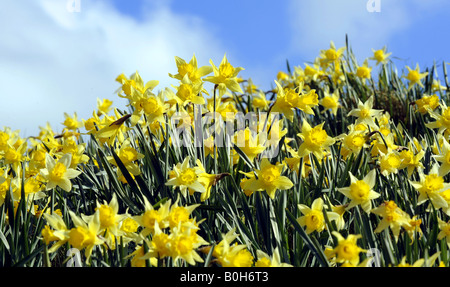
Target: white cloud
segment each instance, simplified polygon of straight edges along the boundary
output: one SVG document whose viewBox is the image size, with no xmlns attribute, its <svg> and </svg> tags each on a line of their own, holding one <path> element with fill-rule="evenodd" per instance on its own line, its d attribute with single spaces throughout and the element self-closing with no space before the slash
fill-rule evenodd
<svg viewBox="0 0 450 287">
<path fill-rule="evenodd" d="M 129 75 L 138 70 L 144 80 L 160 80 L 159 88 L 163 88 L 176 83 L 167 73 L 177 73 L 174 56 L 179 56 L 189 61 L 194 52 L 200 65 L 208 65 L 209 58 L 219 63 L 225 52 L 219 40 L 213 34 L 213 27 L 192 16 L 175 14 L 163 3 L 147 10 L 143 19 L 138 20 L 122 14 L 103 1 L 81 1 L 81 12 L 69 13 L 65 1 L 38 1 L 10 1 L 0 4 L 0 33 L 2 37 L 0 44 L 0 77 L 3 83 L 0 87 L 2 110 L 0 114 L 0 127 L 5 126 L 21 130 L 21 136 L 35 135 L 39 130 L 37 126 L 44 126 L 47 121 L 57 130 L 61 130 L 65 112 L 72 114 L 76 111 L 80 118 L 89 118 L 96 106 L 96 97 L 113 99 L 115 106 L 124 108 L 125 101 L 113 94 L 119 85 L 113 80 L 122 72 Z"/>
<path fill-rule="evenodd" d="M 440 8 L 446 1 L 440 0 L 419 1 L 401 0 L 378 0 L 381 4 L 381 12 L 368 12 L 366 6 L 368 0 L 348 0 L 344 1 L 328 0 L 321 0 L 301 1 L 291 0 L 290 4 L 292 31 L 292 53 L 307 55 L 311 61 L 318 55 L 320 50 L 328 48 L 332 39 L 338 47 L 345 46 L 345 35 L 348 33 L 350 44 L 358 59 L 363 59 L 371 55 L 371 48 L 381 48 L 397 35 L 409 28 L 413 22 L 425 17 L 430 17 L 430 13 Z"/>
</svg>

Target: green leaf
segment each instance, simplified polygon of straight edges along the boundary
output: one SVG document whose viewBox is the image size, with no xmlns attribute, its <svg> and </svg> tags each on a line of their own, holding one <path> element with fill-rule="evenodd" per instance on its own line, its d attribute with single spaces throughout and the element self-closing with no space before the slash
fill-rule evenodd
<svg viewBox="0 0 450 287">
<path fill-rule="evenodd" d="M 299 224 L 296 219 L 289 210 L 286 210 L 286 214 L 289 220 L 294 227 L 294 228 L 300 235 L 302 239 L 303 239 L 307 246 L 323 267 L 329 267 L 328 260 L 327 260 L 325 255 L 320 247 L 316 246 L 311 239 L 306 233 L 302 227 Z"/>
</svg>

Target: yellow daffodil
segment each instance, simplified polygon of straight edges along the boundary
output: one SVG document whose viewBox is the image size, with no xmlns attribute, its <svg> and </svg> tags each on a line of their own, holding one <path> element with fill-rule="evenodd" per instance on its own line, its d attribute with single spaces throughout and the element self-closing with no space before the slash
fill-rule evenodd
<svg viewBox="0 0 450 287">
<path fill-rule="evenodd" d="M 213 68 L 214 76 L 209 76 L 204 78 L 205 81 L 212 82 L 218 86 L 219 94 L 220 97 L 225 94 L 227 88 L 232 92 L 243 93 L 242 89 L 239 84 L 237 80 L 237 76 L 240 71 L 245 70 L 241 67 L 233 67 L 228 61 L 225 54 L 218 68 L 215 66 L 212 60 L 210 60 L 210 63 Z"/>
<path fill-rule="evenodd" d="M 228 233 L 224 235 L 222 233 L 222 240 L 215 246 L 212 254 L 216 259 L 217 263 L 224 267 L 252 267 L 254 258 L 248 250 L 246 245 L 242 244 L 231 244 L 238 236 L 238 234 L 235 234 L 235 229 L 231 229 Z M 209 246 L 208 248 L 204 249 L 205 252 L 209 252 L 210 248 Z"/>
<path fill-rule="evenodd" d="M 65 120 L 63 123 L 64 126 L 69 130 L 76 130 L 81 127 L 82 127 L 82 121 L 79 121 L 78 118 L 76 111 L 73 115 L 73 117 L 70 117 L 70 115 L 64 112 Z"/>
<path fill-rule="evenodd" d="M 368 60 L 366 59 L 363 64 L 362 66 L 358 66 L 356 70 L 356 76 L 361 79 L 364 84 L 366 80 L 371 78 L 371 72 L 372 68 L 370 66 L 369 68 Z"/>
<path fill-rule="evenodd" d="M 446 86 L 442 86 L 439 80 L 437 79 L 433 79 L 431 90 L 433 92 L 442 91 L 446 91 L 447 89 L 447 87 Z"/>
<path fill-rule="evenodd" d="M 296 221 L 302 226 L 306 226 L 305 233 L 309 234 L 315 231 L 319 232 L 323 231 L 326 227 L 326 221 L 323 212 L 324 203 L 321 198 L 317 198 L 312 202 L 311 208 L 303 204 L 299 204 L 298 207 L 303 216 L 299 217 Z M 339 218 L 339 214 L 332 212 L 326 212 L 328 218 L 330 222 Z"/>
<path fill-rule="evenodd" d="M 267 100 L 265 93 L 261 91 L 258 91 L 252 95 L 252 103 L 253 107 L 258 108 L 256 109 L 264 110 L 268 109 L 270 104 L 271 104 L 271 101 Z"/>
<path fill-rule="evenodd" d="M 277 88 L 277 97 L 271 109 L 272 112 L 279 113 L 283 114 L 287 118 L 292 122 L 294 117 L 294 112 L 297 102 L 299 94 L 295 90 L 291 89 L 285 89 L 276 81 L 275 81 Z"/>
<path fill-rule="evenodd" d="M 418 109 L 417 111 L 421 113 L 423 115 L 428 114 L 429 110 L 434 111 L 438 106 L 439 108 L 439 98 L 436 94 L 431 96 L 426 94 L 424 94 L 421 98 L 415 101 L 415 105 L 416 104 Z"/>
<path fill-rule="evenodd" d="M 124 133 L 129 129 L 125 124 L 124 126 L 125 121 L 129 119 L 132 116 L 129 114 L 121 116 L 116 108 L 115 110 L 115 117 L 105 116 L 105 122 L 102 128 L 97 131 L 93 133 L 99 140 L 102 144 L 107 143 L 112 147 L 117 138 L 119 143 L 123 142 L 125 138 Z"/>
<path fill-rule="evenodd" d="M 366 251 L 362 249 L 357 245 L 357 240 L 363 236 L 350 234 L 345 239 L 339 232 L 333 231 L 332 234 L 337 238 L 338 242 L 336 247 L 330 252 L 330 256 L 335 254 L 336 258 L 336 262 L 342 264 L 349 263 L 354 266 L 358 265 L 360 258 L 360 253 Z"/>
<path fill-rule="evenodd" d="M 434 164 L 431 169 L 426 176 L 422 170 L 419 171 L 419 175 L 420 181 L 409 181 L 412 186 L 419 192 L 419 196 L 417 204 L 420 205 L 424 203 L 429 200 L 433 204 L 436 209 L 442 208 L 446 209 L 448 207 L 448 203 L 441 194 L 444 190 L 450 189 L 450 183 L 445 183 L 443 177 L 438 174 L 440 174 L 439 170 L 440 170 L 439 164 Z"/>
<path fill-rule="evenodd" d="M 272 256 L 270 256 L 266 253 L 260 250 L 257 250 L 257 256 L 258 260 L 255 263 L 255 267 L 294 267 L 290 264 L 286 263 L 281 263 L 281 260 L 278 248 L 277 246 L 273 251 Z"/>
<path fill-rule="evenodd" d="M 71 179 L 75 178 L 81 174 L 81 171 L 70 168 L 72 155 L 70 154 L 65 154 L 57 161 L 51 156 L 47 152 L 46 157 L 46 167 L 40 171 L 41 176 L 45 179 L 46 183 L 46 190 L 49 190 L 58 186 L 67 192 L 70 192 L 72 188 L 72 184 L 70 180 Z"/>
<path fill-rule="evenodd" d="M 429 111 L 430 116 L 436 121 L 432 122 L 425 123 L 425 126 L 431 129 L 438 129 L 438 134 L 449 131 L 450 129 L 450 108 L 448 107 L 447 106 L 445 102 L 441 102 L 440 105 L 441 109 L 441 113 L 439 114 L 434 111 Z"/>
<path fill-rule="evenodd" d="M 259 138 L 261 138 L 257 134 L 247 127 L 245 130 L 240 130 L 236 132 L 234 138 L 234 142 L 239 149 L 244 152 L 251 162 L 267 148 L 260 142 Z"/>
<path fill-rule="evenodd" d="M 272 165 L 267 158 L 263 158 L 260 167 L 260 169 L 255 171 L 256 173 L 257 179 L 253 180 L 251 185 L 248 185 L 247 188 L 253 191 L 266 191 L 270 198 L 274 199 L 277 190 L 287 190 L 293 187 L 292 181 L 287 177 L 281 175 L 285 166 L 282 163 L 278 164 Z"/>
<path fill-rule="evenodd" d="M 215 184 L 218 177 L 214 174 L 211 174 L 207 173 L 203 165 L 199 159 L 197 159 L 196 163 L 198 168 L 203 172 L 198 175 L 198 179 L 201 184 L 205 186 L 206 191 L 205 192 L 201 194 L 200 198 L 201 202 L 206 200 L 210 197 L 211 193 L 212 186 Z"/>
<path fill-rule="evenodd" d="M 129 172 L 131 174 L 135 176 L 139 175 L 141 172 L 139 167 L 136 161 L 140 160 L 140 159 L 144 158 L 144 155 L 138 152 L 131 144 L 130 139 L 127 139 L 121 144 L 120 148 L 115 150 L 116 153 L 122 163 Z M 118 165 L 113 156 L 107 156 L 107 160 L 114 165 L 118 167 Z"/>
<path fill-rule="evenodd" d="M 367 140 L 365 131 L 356 130 L 352 130 L 354 131 L 351 131 L 347 134 L 342 134 L 335 138 L 342 141 L 341 153 L 345 160 L 347 158 L 352 154 L 356 156 L 357 155 L 358 155 L 361 150 L 361 149 L 369 147 L 370 146 L 366 143 L 366 139 Z"/>
<path fill-rule="evenodd" d="M 329 62 L 333 63 L 339 60 L 343 54 L 346 48 L 344 47 L 337 49 L 333 41 L 332 42 L 331 40 L 329 49 L 325 50 L 321 50 L 321 57 L 326 60 L 327 64 Z"/>
<path fill-rule="evenodd" d="M 318 106 L 319 102 L 318 96 L 315 90 L 313 89 L 312 89 L 305 93 L 300 93 L 300 94 L 297 100 L 296 107 L 305 113 L 310 115 L 314 115 L 314 110 L 313 112 L 312 108 Z"/>
<path fill-rule="evenodd" d="M 447 244 L 449 247 L 450 249 L 450 223 L 448 222 L 443 221 L 442 219 L 438 218 L 438 223 L 440 231 L 437 238 L 439 240 L 446 239 Z"/>
<path fill-rule="evenodd" d="M 302 131 L 298 135 L 303 141 L 300 146 L 297 154 L 301 157 L 308 155 L 311 153 L 315 155 L 319 159 L 323 159 L 323 152 L 328 150 L 331 145 L 335 143 L 335 139 L 329 136 L 323 128 L 324 122 L 312 128 L 304 118 L 302 126 Z"/>
<path fill-rule="evenodd" d="M 346 205 L 332 205 L 328 200 L 328 204 L 330 207 L 332 212 L 333 212 L 339 215 L 340 216 L 336 219 L 335 220 L 337 230 L 341 230 L 344 229 L 345 225 L 345 222 L 344 215 L 346 211 Z"/>
<path fill-rule="evenodd" d="M 197 60 L 194 54 L 190 61 L 188 63 L 180 57 L 175 56 L 176 66 L 177 64 L 178 73 L 174 75 L 169 73 L 170 77 L 177 79 L 181 81 L 186 75 L 190 81 L 196 84 L 201 83 L 201 78 L 213 72 L 213 68 L 210 66 L 206 66 L 198 67 Z"/>
<path fill-rule="evenodd" d="M 438 155 L 433 155 L 433 156 L 437 161 L 441 163 L 441 165 L 439 169 L 439 175 L 443 176 L 447 175 L 450 171 L 450 145 L 446 139 L 444 137 L 443 142 L 441 149 L 441 153 Z"/>
<path fill-rule="evenodd" d="M 421 258 L 417 260 L 412 264 L 406 262 L 406 256 L 403 257 L 401 261 L 397 266 L 398 267 L 431 267 L 439 256 L 440 254 L 440 252 L 436 252 L 436 253 L 429 257 L 427 261 L 423 258 Z"/>
<path fill-rule="evenodd" d="M 186 197 L 186 192 L 188 188 L 193 191 L 202 193 L 206 192 L 205 186 L 200 183 L 199 178 L 199 174 L 203 173 L 203 171 L 197 167 L 190 167 L 189 161 L 191 160 L 189 156 L 184 159 L 183 163 L 177 163 L 173 169 L 174 173 L 174 177 L 170 179 L 166 182 L 166 185 L 179 187 L 182 194 Z"/>
<path fill-rule="evenodd" d="M 143 236 L 147 236 L 149 234 L 154 232 L 155 228 L 155 224 L 162 229 L 169 227 L 169 223 L 168 218 L 167 220 L 170 210 L 171 201 L 170 199 L 163 204 L 156 210 L 150 203 L 146 197 L 144 197 L 144 210 L 143 214 L 132 217 L 138 224 L 144 228 L 141 232 Z"/>
<path fill-rule="evenodd" d="M 325 90 L 324 95 L 324 96 L 319 102 L 319 104 L 323 106 L 326 110 L 331 110 L 332 114 L 335 116 L 337 115 L 337 111 L 340 106 L 339 101 L 340 97 L 339 96 L 339 92 L 340 91 L 336 90 L 331 94 Z"/>
<path fill-rule="evenodd" d="M 412 245 L 417 235 L 419 235 L 419 238 L 421 238 L 423 234 L 423 232 L 420 226 L 422 223 L 422 219 L 417 219 L 417 216 L 413 216 L 413 218 L 410 218 L 408 222 L 410 224 L 408 225 L 404 225 L 403 227 L 406 231 L 411 241 L 411 243 Z"/>
<path fill-rule="evenodd" d="M 119 214 L 119 207 L 117 197 L 114 193 L 111 200 L 109 203 L 105 202 L 101 204 L 97 201 L 95 211 L 99 211 L 100 229 L 105 231 L 103 234 L 107 244 L 111 249 L 115 249 L 114 243 L 115 237 L 122 235 L 119 228 L 120 222 L 129 216 L 126 214 Z M 89 216 L 84 216 L 83 219 L 89 222 L 91 220 Z"/>
<path fill-rule="evenodd" d="M 173 259 L 175 261 L 180 258 L 186 261 L 189 265 L 194 265 L 198 262 L 204 262 L 203 260 L 196 251 L 199 247 L 208 244 L 202 237 L 197 234 L 198 227 L 190 225 L 188 228 L 173 228 L 168 238 L 169 244 L 170 255 Z"/>
<path fill-rule="evenodd" d="M 414 171 L 420 169 L 424 167 L 421 161 L 425 154 L 426 153 L 422 150 L 415 154 L 414 151 L 414 144 L 412 143 L 408 143 L 408 149 L 406 149 L 402 150 L 399 154 L 401 160 L 401 164 L 400 169 L 407 168 L 408 176 L 410 177 Z"/>
<path fill-rule="evenodd" d="M 314 61 L 316 62 L 312 65 L 306 64 L 305 65 L 304 69 L 299 68 L 298 70 L 302 70 L 301 72 L 303 75 L 305 82 L 317 81 L 317 80 L 325 74 L 321 69 L 320 64 L 319 66 L 318 61 Z"/>
<path fill-rule="evenodd" d="M 375 185 L 376 177 L 376 170 L 371 170 L 362 180 L 358 180 L 351 172 L 349 172 L 350 178 L 350 187 L 338 188 L 338 191 L 345 195 L 345 196 L 351 200 L 349 204 L 346 209 L 350 209 L 355 206 L 360 205 L 365 212 L 369 213 L 372 208 L 372 204 L 371 200 L 377 198 L 381 195 L 373 190 Z"/>
<path fill-rule="evenodd" d="M 101 99 L 97 98 L 97 111 L 98 109 L 97 115 L 100 116 L 104 114 L 108 114 L 110 112 L 113 101 L 112 101 L 108 99 L 104 99 L 100 100 Z"/>
<path fill-rule="evenodd" d="M 47 246 L 51 242 L 56 241 L 48 251 L 52 253 L 56 251 L 69 240 L 69 231 L 61 215 L 55 213 L 51 214 L 49 213 L 44 213 L 43 215 L 48 225 L 47 224 L 41 233 L 43 239 Z"/>
<path fill-rule="evenodd" d="M 0 160 L 2 159 L 4 160 L 4 164 L 10 164 L 15 172 L 18 173 L 18 170 L 22 162 L 28 161 L 28 157 L 26 155 L 27 146 L 27 142 L 25 141 L 18 146 L 17 147 L 13 145 L 8 145 L 3 152 L 0 152 Z"/>
<path fill-rule="evenodd" d="M 381 64 L 385 64 L 387 63 L 389 59 L 387 58 L 393 53 L 386 53 L 386 47 L 381 48 L 383 49 L 376 50 L 372 49 L 373 55 L 373 57 L 369 58 L 369 59 L 377 61 L 376 65 Z"/>
<path fill-rule="evenodd" d="M 428 72 L 420 73 L 420 68 L 418 63 L 417 63 L 416 67 L 413 71 L 409 66 L 406 66 L 407 71 L 408 69 L 408 74 L 404 77 L 409 81 L 408 90 L 410 90 L 414 85 L 418 84 L 421 87 L 423 88 L 424 86 L 421 80 L 428 75 Z"/>
<path fill-rule="evenodd" d="M 400 209 L 394 201 L 387 201 L 382 204 L 376 208 L 372 209 L 371 212 L 380 216 L 383 218 L 378 225 L 374 232 L 378 233 L 384 230 L 389 227 L 392 231 L 397 242 L 399 234 L 402 226 L 410 226 L 409 217 L 404 211 Z"/>
<path fill-rule="evenodd" d="M 379 115 L 380 115 L 382 111 L 380 110 L 373 109 L 373 103 L 374 99 L 372 95 L 367 101 L 363 103 L 359 100 L 358 101 L 358 107 L 354 109 L 353 109 L 346 115 L 349 116 L 353 116 L 357 117 L 356 124 L 362 123 L 367 125 L 371 127 L 375 126 L 374 118 Z"/>
<path fill-rule="evenodd" d="M 104 242 L 99 236 L 100 226 L 101 226 L 100 219 L 100 212 L 98 211 L 95 212 L 94 216 L 90 217 L 88 222 L 86 222 L 81 218 L 74 213 L 73 211 L 69 210 L 70 216 L 75 226 L 67 232 L 69 237 L 68 242 L 71 246 L 80 250 L 85 249 L 86 262 L 88 262 L 93 250 L 95 246 L 100 245 Z"/>
<path fill-rule="evenodd" d="M 203 83 L 201 82 L 196 82 L 198 83 L 192 82 L 189 78 L 187 74 L 186 74 L 181 81 L 179 86 L 176 87 L 177 90 L 176 95 L 180 100 L 181 98 L 181 103 L 184 107 L 187 104 L 191 103 L 199 105 L 202 105 L 206 103 L 205 99 L 204 98 L 201 94 L 203 87 L 202 88 Z"/>
<path fill-rule="evenodd" d="M 397 151 L 393 150 L 389 150 L 386 154 L 379 152 L 379 159 L 378 161 L 381 173 L 385 176 L 389 176 L 390 174 L 394 174 L 398 173 L 398 169 L 401 168 L 402 163 L 402 159 Z"/>
</svg>

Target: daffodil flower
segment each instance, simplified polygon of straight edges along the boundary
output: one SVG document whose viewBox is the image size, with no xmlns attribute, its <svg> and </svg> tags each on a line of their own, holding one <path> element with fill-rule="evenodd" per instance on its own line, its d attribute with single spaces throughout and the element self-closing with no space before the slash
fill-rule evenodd
<svg viewBox="0 0 450 287">
<path fill-rule="evenodd" d="M 290 264 L 286 263 L 282 263 L 281 260 L 278 248 L 277 246 L 273 251 L 272 256 L 270 256 L 266 253 L 260 250 L 257 250 L 257 256 L 258 260 L 255 263 L 255 267 L 294 267 Z"/>
<path fill-rule="evenodd" d="M 271 101 L 267 100 L 266 96 L 263 92 L 258 90 L 258 92 L 254 93 L 252 96 L 252 106 L 256 108 L 261 110 L 265 110 L 269 108 L 269 106 L 271 103 Z"/>
<path fill-rule="evenodd" d="M 206 66 L 198 67 L 197 60 L 194 54 L 190 61 L 188 62 L 181 58 L 176 56 L 175 57 L 178 73 L 174 75 L 169 73 L 169 76 L 176 79 L 181 80 L 187 76 L 190 81 L 195 84 L 201 83 L 201 78 L 213 72 L 213 68 L 210 66 Z"/>
<path fill-rule="evenodd" d="M 212 82 L 218 86 L 219 94 L 220 97 L 225 94 L 227 88 L 228 89 L 233 92 L 243 93 L 242 89 L 239 84 L 237 80 L 237 76 L 240 71 L 245 70 L 241 67 L 233 67 L 228 61 L 225 54 L 219 66 L 219 67 L 215 66 L 212 60 L 210 60 L 210 63 L 213 68 L 214 76 L 209 76 L 204 78 L 205 81 Z"/>
<path fill-rule="evenodd" d="M 89 262 L 89 259 L 95 246 L 101 245 L 105 242 L 98 236 L 101 229 L 100 216 L 100 212 L 98 211 L 95 212 L 94 216 L 90 217 L 88 222 L 86 222 L 81 218 L 74 213 L 73 211 L 69 210 L 69 213 L 73 223 L 74 223 L 74 227 L 68 231 L 68 237 L 69 235 L 68 243 L 75 248 L 79 250 L 85 249 L 86 262 Z"/>
<path fill-rule="evenodd" d="M 438 134 L 440 134 L 449 130 L 450 130 L 450 108 L 446 105 L 445 101 L 440 103 L 441 113 L 439 114 L 434 111 L 428 110 L 429 112 L 430 117 L 431 117 L 436 120 L 435 121 L 426 123 L 425 126 L 431 129 L 438 129 Z"/>
<path fill-rule="evenodd" d="M 281 175 L 283 171 L 284 165 L 283 163 L 272 165 L 267 158 L 263 158 L 260 166 L 260 170 L 256 170 L 256 178 L 250 182 L 252 183 L 245 186 L 250 190 L 254 192 L 255 191 L 261 191 L 265 190 L 270 198 L 274 199 L 277 190 L 286 190 L 292 188 L 293 184 L 291 180 L 287 177 Z"/>
<path fill-rule="evenodd" d="M 167 219 L 170 211 L 171 200 L 170 199 L 163 204 L 157 209 L 154 209 L 146 197 L 144 197 L 144 210 L 143 214 L 132 217 L 139 225 L 143 227 L 141 233 L 144 237 L 154 232 L 155 230 L 155 224 L 162 229 L 169 227 L 169 223 Z"/>
<path fill-rule="evenodd" d="M 424 115 L 430 112 L 428 111 L 434 111 L 438 106 L 439 108 L 439 97 L 436 95 L 431 95 L 424 94 L 421 98 L 415 101 L 415 105 L 416 104 L 418 109 L 416 110 L 419 112 L 423 115 Z"/>
<path fill-rule="evenodd" d="M 235 133 L 234 138 L 234 142 L 239 149 L 244 152 L 251 162 L 267 148 L 259 141 L 259 135 L 253 135 L 253 132 L 248 127 L 244 130 L 240 130 Z"/>
<path fill-rule="evenodd" d="M 376 170 L 371 170 L 362 180 L 358 180 L 351 172 L 349 172 L 350 178 L 350 187 L 338 188 L 338 191 L 344 195 L 351 200 L 351 201 L 347 207 L 347 210 L 352 208 L 355 206 L 360 205 L 365 212 L 369 213 L 372 208 L 372 204 L 371 200 L 377 198 L 381 195 L 373 190 L 373 188 L 375 186 L 376 176 Z"/>
<path fill-rule="evenodd" d="M 41 233 L 43 239 L 47 246 L 51 242 L 56 241 L 48 251 L 50 254 L 56 251 L 69 240 L 69 231 L 61 215 L 59 215 L 56 213 L 50 214 L 45 212 L 43 215 L 48 225 L 45 226 Z"/>
<path fill-rule="evenodd" d="M 176 87 L 177 90 L 176 95 L 181 101 L 180 101 L 183 106 L 187 104 L 192 103 L 198 105 L 204 105 L 206 102 L 203 96 L 201 96 L 201 92 L 203 92 L 202 82 L 196 82 L 198 83 L 192 82 L 189 78 L 187 74 L 186 74 L 181 81 L 179 86 Z"/>
<path fill-rule="evenodd" d="M 406 262 L 406 256 L 402 257 L 402 258 L 401 262 L 396 266 L 399 267 L 431 267 L 439 256 L 440 255 L 440 251 L 437 252 L 428 258 L 428 260 L 426 260 L 423 258 L 421 258 L 417 260 L 412 264 Z"/>
<path fill-rule="evenodd" d="M 407 70 L 408 70 L 408 74 L 405 76 L 404 77 L 409 81 L 408 90 L 410 90 L 413 86 L 417 84 L 421 87 L 423 88 L 424 86 L 421 80 L 428 75 L 428 72 L 420 73 L 420 68 L 418 63 L 417 62 L 416 67 L 413 71 L 409 66 L 406 66 Z"/>
<path fill-rule="evenodd" d="M 369 58 L 369 59 L 377 61 L 376 65 L 381 64 L 385 64 L 387 63 L 389 59 L 387 58 L 393 53 L 386 53 L 386 47 L 381 48 L 383 49 L 376 50 L 372 49 L 373 55 L 373 57 Z"/>
<path fill-rule="evenodd" d="M 450 249 L 450 223 L 448 222 L 443 221 L 442 219 L 438 218 L 438 223 L 440 231 L 437 238 L 439 240 L 446 239 L 447 244 L 449 247 Z"/>
<path fill-rule="evenodd" d="M 304 118 L 302 126 L 302 131 L 298 135 L 303 141 L 299 148 L 298 153 L 299 157 L 303 157 L 312 153 L 319 159 L 322 159 L 324 155 L 324 150 L 328 150 L 331 145 L 335 143 L 335 139 L 329 136 L 323 128 L 324 122 L 312 128 Z"/>
<path fill-rule="evenodd" d="M 70 192 L 72 188 L 72 184 L 70 180 L 71 179 L 75 178 L 81 174 L 81 172 L 74 169 L 70 168 L 72 155 L 69 153 L 64 155 L 56 162 L 54 158 L 47 153 L 46 156 L 46 167 L 39 172 L 46 181 L 46 190 L 49 190 L 58 186 L 67 192 Z"/>
<path fill-rule="evenodd" d="M 340 59 L 344 52 L 346 48 L 344 47 L 337 49 L 333 41 L 332 42 L 331 40 L 329 49 L 325 50 L 321 50 L 320 56 L 328 63 L 334 63 Z"/>
<path fill-rule="evenodd" d="M 378 161 L 380 168 L 381 173 L 385 176 L 389 176 L 390 174 L 394 174 L 398 173 L 398 169 L 402 167 L 402 159 L 397 151 L 393 150 L 389 150 L 386 155 L 385 153 L 379 152 L 379 159 Z"/>
<path fill-rule="evenodd" d="M 358 107 L 356 108 L 351 110 L 347 115 L 348 116 L 353 116 L 357 117 L 356 123 L 355 124 L 363 123 L 369 126 L 374 127 L 376 126 L 374 120 L 375 117 L 381 114 L 382 110 L 379 110 L 373 109 L 373 103 L 374 99 L 371 95 L 367 101 L 363 103 L 359 100 L 358 101 Z"/>
<path fill-rule="evenodd" d="M 443 176 L 447 175 L 450 171 L 450 145 L 446 139 L 444 138 L 442 143 L 441 152 L 439 155 L 433 155 L 433 156 L 437 161 L 441 163 L 441 165 L 439 171 L 439 175 Z"/>
<path fill-rule="evenodd" d="M 419 196 L 417 204 L 420 205 L 424 203 L 429 200 L 433 204 L 436 209 L 442 208 L 446 209 L 449 206 L 447 202 L 441 194 L 444 191 L 450 189 L 450 183 L 445 183 L 443 178 L 440 174 L 440 169 L 439 164 L 434 164 L 431 169 L 426 176 L 422 170 L 419 171 L 419 175 L 420 181 L 409 181 L 412 186 L 419 192 Z"/>
<path fill-rule="evenodd" d="M 234 228 L 224 235 L 222 233 L 222 239 L 214 248 L 212 255 L 216 258 L 215 260 L 223 267 L 251 267 L 253 264 L 254 257 L 248 250 L 246 245 L 242 244 L 231 244 L 238 236 L 238 234 L 235 234 L 235 228 Z M 206 247 L 208 248 L 204 248 L 204 252 L 209 252 L 210 247 Z"/>
<path fill-rule="evenodd" d="M 339 92 L 340 91 L 336 90 L 331 94 L 325 90 L 324 95 L 324 96 L 320 101 L 319 99 L 319 104 L 323 106 L 326 110 L 331 110 L 332 114 L 335 116 L 337 115 L 337 111 L 340 106 L 339 101 L 340 97 L 339 96 Z"/>
<path fill-rule="evenodd" d="M 394 201 L 387 201 L 382 204 L 376 208 L 372 209 L 371 212 L 380 216 L 383 218 L 378 225 L 374 232 L 378 233 L 384 230 L 389 227 L 392 231 L 397 242 L 401 227 L 404 226 L 410 227 L 409 216 L 404 211 L 400 209 Z"/>
<path fill-rule="evenodd" d="M 64 126 L 69 130 L 76 130 L 81 127 L 82 127 L 82 121 L 79 121 L 78 118 L 76 111 L 73 115 L 73 117 L 70 117 L 70 115 L 64 112 L 65 120 L 63 123 Z"/>
<path fill-rule="evenodd" d="M 367 59 L 366 59 L 363 64 L 362 66 L 358 66 L 356 70 L 356 76 L 361 79 L 364 84 L 366 80 L 371 78 L 371 72 L 372 68 L 370 67 L 369 66 Z"/>
<path fill-rule="evenodd" d="M 344 264 L 348 263 L 354 266 L 358 265 L 360 258 L 360 253 L 365 251 L 357 245 L 357 240 L 363 236 L 350 234 L 345 239 L 339 232 L 333 231 L 332 234 L 337 238 L 338 242 L 336 247 L 330 252 L 329 251 L 329 256 L 336 255 L 336 262 Z"/>
<path fill-rule="evenodd" d="M 321 198 L 317 198 L 312 202 L 311 208 L 303 204 L 299 204 L 298 207 L 303 216 L 299 217 L 296 221 L 302 226 L 306 226 L 305 233 L 309 234 L 315 231 L 320 232 L 324 230 L 326 226 L 326 222 L 323 213 L 324 202 Z M 334 220 L 339 220 L 339 214 L 332 212 L 326 212 L 328 218 L 330 222 Z"/>
<path fill-rule="evenodd" d="M 186 197 L 186 192 L 188 188 L 193 191 L 202 193 L 206 192 L 206 188 L 199 180 L 199 175 L 204 172 L 197 167 L 190 167 L 189 161 L 191 160 L 189 156 L 184 159 L 183 163 L 179 163 L 173 167 L 174 177 L 170 179 L 166 182 L 166 185 L 171 186 L 175 186 L 179 187 L 182 194 Z"/>
<path fill-rule="evenodd" d="M 103 232 L 106 242 L 111 249 L 115 249 L 114 241 L 116 237 L 123 235 L 119 228 L 121 222 L 130 215 L 126 214 L 119 214 L 119 207 L 117 197 L 114 193 L 111 200 L 109 203 L 105 202 L 101 205 L 97 200 L 95 211 L 99 211 L 100 229 L 106 231 Z M 82 216 L 83 220 L 87 221 L 87 222 L 91 221 L 91 218 L 93 215 L 89 216 Z"/>
<path fill-rule="evenodd" d="M 408 176 L 412 175 L 414 171 L 420 169 L 424 167 L 421 161 L 425 154 L 426 153 L 422 150 L 415 154 L 413 150 L 414 150 L 414 144 L 412 143 L 408 143 L 408 149 L 402 150 L 399 154 L 401 160 L 401 164 L 400 168 L 403 169 L 403 168 L 407 168 Z"/>
<path fill-rule="evenodd" d="M 347 134 L 343 134 L 339 135 L 336 139 L 342 141 L 341 153 L 345 160 L 347 158 L 352 154 L 356 155 L 362 150 L 360 149 L 366 148 L 368 147 L 366 135 L 365 131 L 356 130 L 352 130 Z"/>
</svg>

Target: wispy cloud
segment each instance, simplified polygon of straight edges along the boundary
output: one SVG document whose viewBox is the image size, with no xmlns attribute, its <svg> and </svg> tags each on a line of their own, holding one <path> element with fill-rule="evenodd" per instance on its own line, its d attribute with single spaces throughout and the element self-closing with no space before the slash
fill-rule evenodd
<svg viewBox="0 0 450 287">
<path fill-rule="evenodd" d="M 415 0 L 378 0 L 381 4 L 381 12 L 368 12 L 366 6 L 368 0 L 350 0 L 342 1 L 328 0 L 298 1 L 292 0 L 290 4 L 292 36 L 292 53 L 300 53 L 312 60 L 319 53 L 319 49 L 328 48 L 331 39 L 339 46 L 345 45 L 345 34 L 349 36 L 350 43 L 357 56 L 361 59 L 371 55 L 371 48 L 379 49 L 388 43 L 397 35 L 408 29 L 414 22 L 423 19 L 426 14 L 429 18 L 431 12 L 436 11 L 444 5 L 446 1 L 438 0 L 423 1 Z"/>
<path fill-rule="evenodd" d="M 145 80 L 159 80 L 161 89 L 177 82 L 167 76 L 169 72 L 176 74 L 175 55 L 189 60 L 195 52 L 200 64 L 207 65 L 210 57 L 217 63 L 226 51 L 222 44 L 199 18 L 176 14 L 162 3 L 147 10 L 143 19 L 136 19 L 122 14 L 105 1 L 81 1 L 81 12 L 70 13 L 66 7 L 66 1 L 11 1 L 1 4 L 0 15 L 0 33 L 2 37 L 0 44 L 0 76 L 2 83 L 0 87 L 0 96 L 3 108 L 0 117 L 0 127 L 5 126 L 21 130 L 23 136 L 33 135 L 48 121 L 57 130 L 62 128 L 63 114 L 76 112 L 82 118 L 89 118 L 96 105 L 96 99 L 105 97 L 113 100 L 116 106 L 124 108 L 125 102 L 113 94 L 119 85 L 113 81 L 119 73 L 129 75 L 137 70 Z"/>
</svg>

